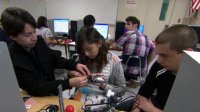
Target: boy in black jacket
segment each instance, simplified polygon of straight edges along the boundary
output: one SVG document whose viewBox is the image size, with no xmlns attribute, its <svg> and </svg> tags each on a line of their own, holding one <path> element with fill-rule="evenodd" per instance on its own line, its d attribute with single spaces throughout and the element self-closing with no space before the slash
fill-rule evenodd
<svg viewBox="0 0 200 112">
<path fill-rule="evenodd" d="M 161 112 L 164 108 L 166 103 L 172 87 L 177 73 L 180 65 L 183 54 L 183 50 L 195 50 L 198 40 L 197 36 L 195 32 L 190 26 L 179 24 L 180 25 L 175 25 L 165 30 L 158 35 L 155 40 L 156 44 L 156 51 L 158 55 L 158 60 L 154 64 L 150 70 L 145 82 L 141 87 L 138 93 L 138 99 L 134 105 L 133 106 L 134 109 L 133 112 L 138 112 L 142 111 L 147 112 Z"/>
<path fill-rule="evenodd" d="M 59 56 L 52 50 L 48 48 L 44 41 L 41 37 L 37 37 L 35 33 L 36 23 L 33 17 L 30 13 L 20 8 L 12 7 L 4 10 L 1 16 L 1 20 L 3 28 L 13 42 L 9 46 L 10 53 L 13 64 L 17 78 L 20 88 L 27 91 L 29 94 L 37 96 L 53 95 L 57 95 L 57 88 L 61 83 L 63 90 L 68 89 L 72 87 L 79 87 L 84 86 L 87 82 L 87 75 L 90 75 L 89 71 L 85 65 L 79 64 L 72 60 L 68 60 Z M 55 80 L 54 71 L 55 68 L 74 70 L 79 71 L 82 75 L 81 77 L 77 77 L 69 79 L 61 80 Z"/>
</svg>

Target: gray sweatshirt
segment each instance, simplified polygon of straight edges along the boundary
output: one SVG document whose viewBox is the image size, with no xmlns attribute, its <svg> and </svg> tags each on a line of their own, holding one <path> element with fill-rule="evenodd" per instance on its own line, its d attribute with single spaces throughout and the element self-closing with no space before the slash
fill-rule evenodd
<svg viewBox="0 0 200 112">
<path fill-rule="evenodd" d="M 105 91 L 110 89 L 111 90 L 117 93 L 118 93 L 124 90 L 125 89 L 121 87 L 126 87 L 125 76 L 124 78 L 124 73 L 121 63 L 121 59 L 119 59 L 119 57 L 114 54 L 110 52 L 107 55 L 108 62 L 103 68 L 102 73 L 106 76 L 104 77 L 106 82 L 107 82 L 107 84 L 104 89 L 105 89 Z"/>
</svg>

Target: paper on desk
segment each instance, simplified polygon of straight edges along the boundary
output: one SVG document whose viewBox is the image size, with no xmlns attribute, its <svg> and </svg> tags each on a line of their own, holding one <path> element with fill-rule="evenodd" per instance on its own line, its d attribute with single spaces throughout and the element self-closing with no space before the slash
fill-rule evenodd
<svg viewBox="0 0 200 112">
<path fill-rule="evenodd" d="M 32 98 L 31 97 L 29 98 L 25 101 L 25 105 L 26 109 L 29 109 L 37 102 Z"/>
<path fill-rule="evenodd" d="M 69 99 L 70 98 L 74 95 L 75 91 L 75 90 L 74 86 L 72 89 L 63 91 L 63 98 Z"/>
</svg>

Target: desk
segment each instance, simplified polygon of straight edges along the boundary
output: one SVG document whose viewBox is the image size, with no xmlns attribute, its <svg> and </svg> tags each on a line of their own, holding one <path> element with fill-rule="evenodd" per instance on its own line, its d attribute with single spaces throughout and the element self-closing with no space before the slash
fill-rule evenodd
<svg viewBox="0 0 200 112">
<path fill-rule="evenodd" d="M 46 105 L 51 104 L 59 105 L 58 98 L 58 96 L 48 96 L 44 97 L 32 97 L 33 99 L 36 103 L 34 105 L 33 104 L 31 108 L 26 111 L 28 112 L 35 112 L 39 110 Z M 84 105 L 83 104 L 77 101 L 72 100 L 64 99 L 64 106 L 65 104 L 64 108 L 65 107 L 68 105 L 73 105 L 75 108 L 75 112 L 82 112 L 84 111 L 80 108 Z M 23 91 L 21 92 L 22 96 L 26 96 L 27 94 L 27 93 Z"/>
<path fill-rule="evenodd" d="M 62 37 L 63 38 L 59 37 L 55 37 L 51 39 L 55 39 L 51 42 L 53 43 L 53 41 L 57 40 L 56 41 L 57 43 L 54 42 L 54 44 L 52 45 L 60 45 L 65 47 L 65 50 L 66 58 L 69 59 L 69 49 L 68 44 L 72 42 L 72 41 L 73 40 L 69 39 Z"/>
<path fill-rule="evenodd" d="M 69 51 L 71 46 L 74 47 L 75 47 L 76 50 L 76 44 L 73 40 L 72 42 L 70 42 L 67 44 L 68 46 Z"/>
<path fill-rule="evenodd" d="M 98 89 L 97 91 L 97 88 L 84 87 L 82 87 L 75 93 L 74 100 L 79 101 L 85 104 L 84 107 L 85 109 L 85 105 L 92 104 L 101 104 L 103 105 L 90 106 L 90 109 L 94 112 L 101 112 L 105 111 L 106 112 L 106 110 L 100 110 L 102 109 L 106 109 L 107 107 L 107 105 L 101 103 L 107 103 L 107 99 L 109 99 L 102 93 L 104 92 Z M 80 89 L 84 89 L 83 88 L 85 89 L 82 91 Z M 83 93 L 83 91 L 84 91 L 87 93 Z"/>
<path fill-rule="evenodd" d="M 67 44 L 68 50 L 69 58 L 73 59 L 73 54 L 77 54 L 76 45 L 77 44 L 73 41 Z"/>
</svg>

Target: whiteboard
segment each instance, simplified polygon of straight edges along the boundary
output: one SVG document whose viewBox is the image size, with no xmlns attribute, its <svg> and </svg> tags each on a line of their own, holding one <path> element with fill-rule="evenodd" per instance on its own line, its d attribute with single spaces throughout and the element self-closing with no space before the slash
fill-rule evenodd
<svg viewBox="0 0 200 112">
<path fill-rule="evenodd" d="M 58 18 L 67 18 L 73 20 L 78 20 L 83 19 L 85 15 L 92 14 L 96 19 L 96 23 L 102 23 L 115 24 L 117 15 L 118 0 L 45 0 L 46 4 L 46 14 L 47 18 L 51 19 Z"/>
</svg>

